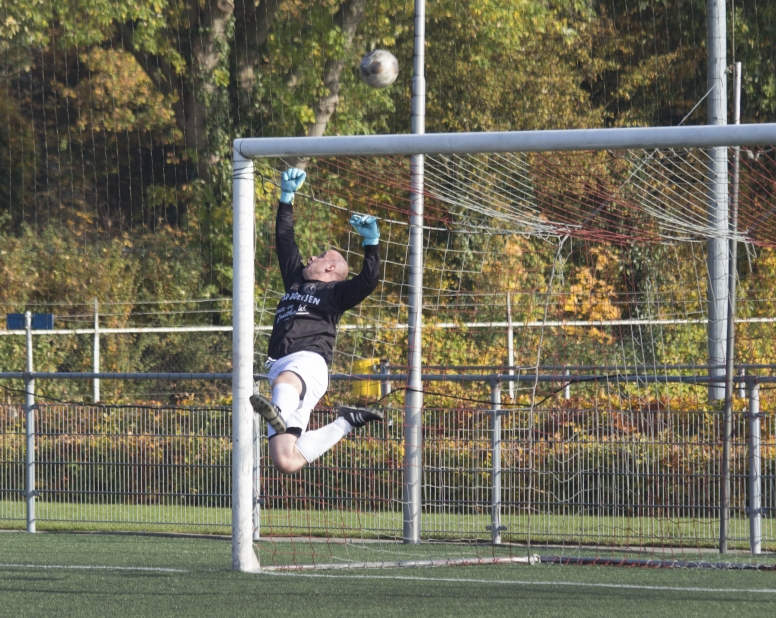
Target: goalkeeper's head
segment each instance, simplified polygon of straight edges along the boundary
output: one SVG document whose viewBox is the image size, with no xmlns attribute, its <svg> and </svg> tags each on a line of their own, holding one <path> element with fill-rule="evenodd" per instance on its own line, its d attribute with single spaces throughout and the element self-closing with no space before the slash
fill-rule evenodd
<svg viewBox="0 0 776 618">
<path fill-rule="evenodd" d="M 343 256 L 336 250 L 327 250 L 316 256 L 311 256 L 302 272 L 304 278 L 308 280 L 327 282 L 338 281 L 342 281 L 346 279 L 349 271 L 347 263 Z"/>
</svg>

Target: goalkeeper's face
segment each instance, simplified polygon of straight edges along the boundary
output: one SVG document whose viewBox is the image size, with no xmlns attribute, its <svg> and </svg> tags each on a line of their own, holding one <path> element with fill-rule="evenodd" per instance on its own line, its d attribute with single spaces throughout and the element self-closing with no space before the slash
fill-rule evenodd
<svg viewBox="0 0 776 618">
<path fill-rule="evenodd" d="M 347 263 L 342 255 L 338 252 L 334 250 L 327 250 L 316 256 L 311 256 L 302 272 L 304 278 L 308 280 L 322 281 L 326 282 L 333 281 L 341 281 L 347 278 L 348 272 L 348 268 Z"/>
</svg>

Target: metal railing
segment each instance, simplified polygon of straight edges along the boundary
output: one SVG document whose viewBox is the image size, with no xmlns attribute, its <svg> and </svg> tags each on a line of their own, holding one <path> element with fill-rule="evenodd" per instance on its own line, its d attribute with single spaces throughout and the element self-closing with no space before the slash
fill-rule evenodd
<svg viewBox="0 0 776 618">
<path fill-rule="evenodd" d="M 39 523 L 54 527 L 140 529 L 145 528 L 199 530 L 228 533 L 230 524 L 231 479 L 231 409 L 222 407 L 192 408 L 133 406 L 91 406 L 67 404 L 38 404 L 35 408 L 34 449 L 31 453 L 26 447 L 30 439 L 23 407 L 10 405 L 0 407 L 0 519 L 24 521 L 27 530 L 34 531 Z M 31 461 L 34 465 L 34 486 L 24 480 Z M 26 497 L 28 510 L 19 509 Z"/>
<path fill-rule="evenodd" d="M 25 314 L 25 329 L 0 329 L 0 338 L 25 337 L 26 343 L 27 372 L 34 364 L 33 338 L 70 337 L 76 338 L 69 344 L 73 349 L 79 349 L 78 364 L 91 367 L 91 373 L 107 377 L 91 379 L 91 402 L 111 401 L 110 393 L 103 399 L 101 388 L 101 379 L 122 379 L 127 375 L 151 375 L 151 370 L 131 372 L 105 372 L 104 348 L 132 348 L 138 345 L 133 336 L 153 336 L 158 337 L 189 334 L 209 337 L 212 345 L 219 347 L 219 354 L 211 355 L 225 360 L 215 364 L 227 369 L 231 343 L 225 335 L 233 333 L 233 325 L 188 324 L 157 326 L 143 325 L 112 327 L 101 324 L 101 319 L 115 318 L 115 314 L 100 315 L 96 298 L 90 326 L 36 330 L 32 324 L 32 315 L 28 310 Z M 507 321 L 451 322 L 427 322 L 423 327 L 430 330 L 485 329 L 505 330 L 507 339 L 508 373 L 513 376 L 521 368 L 514 365 L 514 329 L 576 328 L 587 327 L 649 327 L 675 325 L 700 325 L 709 323 L 707 318 L 586 320 L 534 320 L 530 321 L 512 320 L 510 294 L 505 294 Z M 408 330 L 408 324 L 398 323 L 392 324 L 346 323 L 339 326 L 341 331 L 390 330 Z M 171 374 L 188 375 L 185 370 L 203 361 L 201 356 L 182 363 L 179 359 L 169 359 L 165 366 L 174 368 Z M 724 365 L 664 365 L 658 367 L 664 371 L 675 371 L 685 368 L 701 368 L 705 371 L 724 369 Z M 734 321 L 738 324 L 776 323 L 776 317 L 739 317 Z M 557 368 L 560 372 L 581 369 L 607 370 L 602 367 L 569 365 Z M 256 324 L 254 332 L 268 334 L 272 329 L 272 324 Z M 744 372 L 749 366 L 776 369 L 776 365 L 750 365 L 738 364 L 737 369 Z M 164 347 L 163 339 L 156 341 L 156 347 Z M 205 313 L 220 314 L 223 310 L 215 309 Z M 513 382 L 509 381 L 508 386 L 513 396 Z M 547 373 L 548 367 L 539 367 L 540 372 Z M 106 347 L 103 340 L 108 337 L 112 338 Z M 186 302 L 202 302 L 202 298 Z M 20 377 L 24 372 L 15 372 Z M 628 368 L 616 367 L 621 371 Z M 231 299 L 219 299 L 223 302 Z M 568 388 L 565 392 L 568 399 Z"/>
<path fill-rule="evenodd" d="M 721 412 L 705 409 L 673 409 L 669 406 L 631 408 L 607 399 L 590 399 L 583 405 L 560 400 L 537 407 L 502 405 L 500 379 L 476 376 L 491 383 L 491 404 L 454 408 L 425 408 L 423 417 L 422 538 L 542 544 L 692 548 L 716 546 L 719 517 L 722 439 Z M 215 408 L 36 404 L 30 411 L 21 405 L 0 405 L 0 522 L 34 531 L 35 527 L 179 530 L 229 534 L 231 522 L 231 409 Z M 387 421 L 352 435 L 301 474 L 283 478 L 272 469 L 261 428 L 257 432 L 258 469 L 256 495 L 258 533 L 262 536 L 308 535 L 402 539 L 403 426 L 401 410 L 388 408 Z M 731 452 L 731 547 L 750 547 L 753 553 L 776 548 L 776 443 L 774 414 L 759 411 L 759 385 L 750 381 L 748 409 L 736 411 Z M 323 408 L 312 415 L 311 428 L 327 423 L 332 411 Z M 36 425 L 27 424 L 33 411 Z"/>
</svg>

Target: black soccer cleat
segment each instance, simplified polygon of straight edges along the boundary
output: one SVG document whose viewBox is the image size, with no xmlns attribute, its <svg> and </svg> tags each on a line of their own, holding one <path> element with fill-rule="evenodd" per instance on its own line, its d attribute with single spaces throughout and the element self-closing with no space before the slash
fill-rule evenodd
<svg viewBox="0 0 776 618">
<path fill-rule="evenodd" d="M 384 420 L 384 414 L 376 409 L 352 406 L 336 406 L 335 409 L 338 417 L 343 418 L 351 425 L 355 428 L 359 428 L 373 421 L 380 421 Z"/>
<path fill-rule="evenodd" d="M 270 401 L 264 397 L 258 394 L 254 394 L 249 399 L 254 411 L 260 415 L 275 431 L 278 435 L 285 433 L 287 428 L 285 422 L 280 415 L 280 409 Z"/>
</svg>

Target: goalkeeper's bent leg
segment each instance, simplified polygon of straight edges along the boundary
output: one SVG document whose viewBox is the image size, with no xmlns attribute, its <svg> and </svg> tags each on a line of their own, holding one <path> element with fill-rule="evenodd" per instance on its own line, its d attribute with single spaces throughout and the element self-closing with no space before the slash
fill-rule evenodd
<svg viewBox="0 0 776 618">
<path fill-rule="evenodd" d="M 320 457 L 329 450 L 352 430 L 352 425 L 342 418 L 338 419 L 319 429 L 312 431 L 303 433 L 296 443 L 296 448 L 308 463 L 311 463 Z"/>
<path fill-rule="evenodd" d="M 269 453 L 275 467 L 280 472 L 284 474 L 294 474 L 303 468 L 308 462 L 296 447 L 297 436 L 291 433 L 276 435 L 269 441 Z"/>
</svg>

